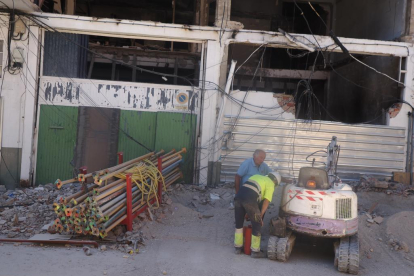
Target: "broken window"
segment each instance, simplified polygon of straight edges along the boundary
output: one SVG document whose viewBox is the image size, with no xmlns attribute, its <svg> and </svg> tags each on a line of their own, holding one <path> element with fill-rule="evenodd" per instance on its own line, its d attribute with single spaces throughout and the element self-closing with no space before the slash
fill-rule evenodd
<svg viewBox="0 0 414 276">
<path fill-rule="evenodd" d="M 121 81 L 181 85 L 187 86 L 191 84 L 198 85 L 200 62 L 200 53 L 193 52 L 195 44 L 179 42 L 130 39 L 95 36 L 46 32 L 43 75 L 50 76 Z"/>
<path fill-rule="evenodd" d="M 249 58 L 253 51 L 257 50 L 258 46 L 254 46 L 239 44 L 230 45 L 229 60 L 237 60 L 239 64 L 244 64 L 235 74 L 233 86 L 234 90 L 251 91 L 272 92 L 278 95 L 289 95 L 293 96 L 296 104 L 296 117 L 302 119 L 323 119 L 325 115 L 323 109 L 317 110 L 319 103 L 325 104 L 326 87 L 329 73 L 324 71 L 313 72 L 312 67 L 319 65 L 323 65 L 323 60 L 322 56 L 315 53 L 299 50 L 267 47 L 263 47 Z M 311 77 L 312 91 L 312 95 L 308 94 L 309 87 L 306 87 L 301 80 L 308 81 Z M 310 110 L 315 110 L 311 115 Z"/>
<path fill-rule="evenodd" d="M 395 117 L 401 108 L 401 95 L 403 86 L 383 75 L 379 74 L 370 68 L 343 54 L 327 52 L 311 53 L 303 50 L 276 48 L 255 45 L 231 44 L 229 51 L 229 60 L 237 60 L 238 65 L 244 64 L 234 75 L 233 90 L 248 91 L 273 92 L 277 96 L 293 95 L 295 103 L 296 118 L 308 120 L 320 120 L 337 121 L 347 123 L 354 123 L 387 124 L 387 113 L 390 118 Z M 397 57 L 353 55 L 359 60 L 398 81 L 404 82 L 405 76 L 405 59 Z"/>
<path fill-rule="evenodd" d="M 329 1 L 318 1 L 317 3 L 310 1 L 312 8 L 309 4 L 309 1 L 303 1 L 297 0 L 296 4 L 292 1 L 288 0 L 284 1 L 265 0 L 259 1 L 254 1 L 242 0 L 240 1 L 232 1 L 231 5 L 231 20 L 241 22 L 246 29 L 272 31 L 276 31 L 280 28 L 288 32 L 295 33 L 310 34 L 309 26 L 314 34 L 321 35 L 326 35 L 328 31 L 320 19 L 315 12 L 316 11 L 327 24 L 330 29 L 333 6 Z M 299 7 L 308 20 L 309 28 L 303 17 Z"/>
</svg>

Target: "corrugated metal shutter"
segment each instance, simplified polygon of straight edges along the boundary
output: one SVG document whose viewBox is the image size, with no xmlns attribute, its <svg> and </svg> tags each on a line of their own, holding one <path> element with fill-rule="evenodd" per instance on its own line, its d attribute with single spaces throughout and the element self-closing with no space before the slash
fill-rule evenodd
<svg viewBox="0 0 414 276">
<path fill-rule="evenodd" d="M 119 139 L 118 140 L 118 151 L 123 152 L 124 154 L 124 161 L 127 161 L 147 153 L 149 151 L 129 138 L 128 138 L 126 134 L 130 135 L 132 137 L 147 147 L 151 149 L 155 149 L 155 139 L 157 116 L 157 112 L 149 112 L 135 111 L 121 110 L 120 119 Z"/>
<path fill-rule="evenodd" d="M 248 118 L 240 118 L 233 130 L 234 117 L 226 116 L 224 123 L 226 138 L 221 156 L 222 164 L 222 172 L 221 177 L 222 181 L 233 181 L 236 172 L 241 162 L 247 158 L 251 157 L 254 150 L 258 148 L 267 151 L 266 163 L 273 168 L 278 170 L 285 176 L 298 176 L 298 172 L 301 167 L 313 165 L 306 161 L 307 156 L 318 150 L 325 150 L 332 137 L 336 135 L 338 143 L 341 147 L 338 169 L 339 176 L 345 179 L 356 179 L 362 174 L 369 174 L 381 177 L 390 177 L 393 171 L 404 171 L 406 158 L 405 128 L 371 125 L 350 125 L 333 122 L 319 121 L 307 122 L 300 120 L 275 120 L 271 118 L 256 119 Z M 309 161 L 316 159 L 315 166 L 323 166 L 326 159 L 326 153 L 318 153 L 314 156 L 310 157 Z"/>
<path fill-rule="evenodd" d="M 184 179 L 186 183 L 192 183 L 194 170 L 194 145 L 196 129 L 197 116 L 195 115 L 176 113 L 162 112 L 158 112 L 157 117 L 156 139 L 155 146 L 157 150 L 163 149 L 167 152 L 174 148 L 178 151 L 184 147 L 188 150 L 186 154 L 182 154 L 183 158 L 183 163 L 181 164 L 181 168 L 184 175 Z"/>
<path fill-rule="evenodd" d="M 43 76 L 52 76 L 74 78 L 86 78 L 87 74 L 87 60 L 88 52 L 87 52 L 89 37 L 86 35 L 63 33 L 45 32 L 44 51 Z"/>
<path fill-rule="evenodd" d="M 53 182 L 57 179 L 65 180 L 74 177 L 72 163 L 76 144 L 78 113 L 78 107 L 51 106 L 45 105 L 40 105 L 40 112 L 38 138 L 37 158 L 36 171 L 36 184 L 45 184 Z"/>
</svg>

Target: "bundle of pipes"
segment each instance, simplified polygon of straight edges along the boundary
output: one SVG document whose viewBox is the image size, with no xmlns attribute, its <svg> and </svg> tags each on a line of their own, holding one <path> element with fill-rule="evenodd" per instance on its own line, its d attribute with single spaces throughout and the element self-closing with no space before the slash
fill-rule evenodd
<svg viewBox="0 0 414 276">
<path fill-rule="evenodd" d="M 81 191 L 65 198 L 61 198 L 59 202 L 54 204 L 54 210 L 58 217 L 53 224 L 56 231 L 62 233 L 91 234 L 96 236 L 105 237 L 113 228 L 121 223 L 126 219 L 127 209 L 127 184 L 126 179 L 129 174 L 132 184 L 132 214 L 146 206 L 150 206 L 152 202 L 156 203 L 155 207 L 158 207 L 159 197 L 158 184 L 161 183 L 164 190 L 170 185 L 182 177 L 179 166 L 182 161 L 181 153 L 185 153 L 187 149 L 183 148 L 180 152 L 173 150 L 163 155 L 163 150 L 157 153 L 150 153 L 132 160 L 107 169 L 84 175 L 79 175 L 76 181 L 83 183 L 85 188 Z M 57 180 L 56 183 L 58 187 L 74 181 L 74 179 L 64 181 Z M 93 178 L 94 182 L 88 185 L 84 182 L 89 178 Z"/>
</svg>

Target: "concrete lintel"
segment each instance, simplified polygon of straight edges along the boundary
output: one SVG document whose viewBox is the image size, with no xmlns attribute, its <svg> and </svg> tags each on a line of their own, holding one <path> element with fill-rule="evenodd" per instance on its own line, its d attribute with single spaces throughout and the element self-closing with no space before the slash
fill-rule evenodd
<svg viewBox="0 0 414 276">
<path fill-rule="evenodd" d="M 342 43 L 351 53 L 358 54 L 374 55 L 393 56 L 405 57 L 410 55 L 413 53 L 412 44 L 408 43 L 362 39 L 343 38 L 339 36 L 339 39 Z M 266 44 L 270 47 L 285 48 L 299 48 L 301 47 L 291 42 L 284 36 L 280 33 L 272 32 L 267 32 L 247 30 L 239 30 L 233 39 L 229 39 L 226 43 L 234 43 L 255 44 L 257 45 Z M 302 34 L 290 34 L 293 36 L 299 41 L 311 47 L 315 47 L 317 45 L 329 52 L 334 52 L 341 53 L 341 50 L 329 36 L 319 36 L 315 35 L 315 39 L 312 35 Z"/>
<path fill-rule="evenodd" d="M 297 70 L 279 69 L 275 69 L 261 68 L 263 69 L 258 69 L 256 75 L 259 76 L 269 78 L 281 78 L 304 79 L 308 79 L 312 73 L 312 79 L 325 80 L 329 78 L 329 72 L 323 71 L 315 71 L 315 72 L 308 70 Z M 252 76 L 255 74 L 256 68 L 252 67 L 241 67 L 236 74 L 241 75 Z"/>
<path fill-rule="evenodd" d="M 78 16 L 38 13 L 32 13 L 37 19 L 45 24 L 63 32 L 83 34 L 90 34 L 104 36 L 131 38 L 136 38 L 152 40 L 168 40 L 186 42 L 200 42 L 208 40 L 218 40 L 218 28 L 188 25 L 170 24 L 148 21 L 138 21 L 102 18 L 97 18 Z"/>
</svg>

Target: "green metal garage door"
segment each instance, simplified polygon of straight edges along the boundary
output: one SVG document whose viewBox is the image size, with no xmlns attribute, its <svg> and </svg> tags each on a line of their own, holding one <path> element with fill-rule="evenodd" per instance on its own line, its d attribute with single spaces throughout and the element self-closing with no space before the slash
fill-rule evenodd
<svg viewBox="0 0 414 276">
<path fill-rule="evenodd" d="M 36 185 L 45 184 L 53 182 L 57 179 L 65 180 L 73 177 L 73 168 L 70 163 L 72 161 L 76 144 L 77 131 L 78 111 L 78 107 L 51 106 L 47 105 L 41 105 L 40 110 L 39 122 L 37 155 L 36 174 Z"/>
<path fill-rule="evenodd" d="M 121 110 L 119 127 L 118 152 L 124 152 L 124 161 L 127 161 L 142 155 L 148 153 L 148 150 L 141 146 L 133 140 L 131 138 L 135 139 L 150 149 L 154 149 L 155 145 L 156 128 L 157 118 L 157 112 L 130 111 L 126 110 Z"/>
<path fill-rule="evenodd" d="M 168 152 L 175 148 L 178 151 L 184 147 L 189 151 L 183 155 L 183 162 L 181 166 L 184 177 L 185 183 L 191 183 L 193 175 L 194 151 L 194 138 L 196 131 L 196 126 L 197 116 L 188 114 L 164 112 L 153 112 L 131 111 L 121 110 L 118 150 L 124 152 L 124 162 L 148 153 L 148 151 L 130 138 L 132 137 L 150 149 L 159 150 L 163 149 Z"/>
<path fill-rule="evenodd" d="M 173 149 L 180 150 L 184 147 L 187 149 L 187 154 L 183 154 L 183 161 L 181 168 L 184 175 L 185 183 L 193 183 L 194 163 L 194 143 L 195 139 L 197 116 L 195 115 L 178 113 L 160 112 L 157 115 L 157 122 L 155 146 L 156 149 L 163 149 L 167 152 Z"/>
</svg>

